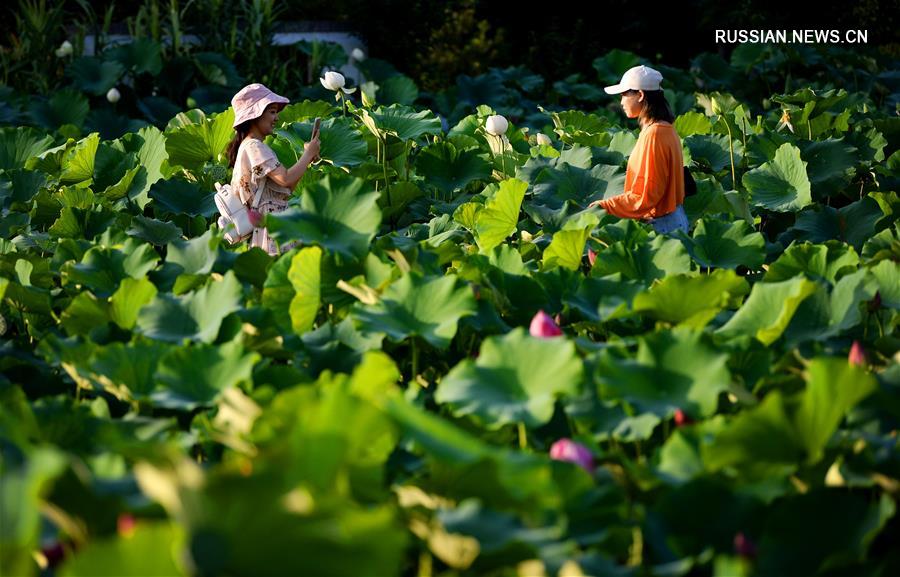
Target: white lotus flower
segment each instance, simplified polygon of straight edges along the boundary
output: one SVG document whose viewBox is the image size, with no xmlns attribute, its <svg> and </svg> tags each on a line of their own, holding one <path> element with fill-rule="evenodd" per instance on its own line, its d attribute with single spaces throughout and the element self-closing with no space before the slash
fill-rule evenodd
<svg viewBox="0 0 900 577">
<path fill-rule="evenodd" d="M 366 56 L 363 50 L 359 48 L 354 48 L 351 53 L 351 58 L 356 61 L 361 62 L 365 60 Z"/>
<path fill-rule="evenodd" d="M 324 77 L 320 78 L 321 83 L 326 89 L 334 91 L 343 91 L 346 95 L 355 92 L 356 88 L 344 88 L 345 83 L 345 79 L 343 75 L 334 71 L 326 71 Z"/>
<path fill-rule="evenodd" d="M 505 134 L 508 128 L 508 121 L 501 115 L 492 115 L 487 118 L 485 128 L 488 133 L 494 136 L 501 136 Z"/>
<path fill-rule="evenodd" d="M 114 104 L 120 100 L 121 96 L 120 92 L 114 87 L 107 92 L 106 97 L 109 102 Z"/>
<path fill-rule="evenodd" d="M 72 55 L 73 51 L 73 45 L 67 40 L 66 40 L 56 49 L 55 54 L 58 58 L 63 58 Z"/>
<path fill-rule="evenodd" d="M 552 146 L 552 140 L 546 134 L 542 133 L 537 133 L 536 137 L 536 141 L 538 145 L 543 145 Z"/>
</svg>

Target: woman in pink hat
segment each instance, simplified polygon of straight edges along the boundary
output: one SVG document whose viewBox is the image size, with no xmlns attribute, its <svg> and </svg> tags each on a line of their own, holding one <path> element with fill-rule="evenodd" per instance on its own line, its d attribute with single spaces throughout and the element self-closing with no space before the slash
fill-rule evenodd
<svg viewBox="0 0 900 577">
<path fill-rule="evenodd" d="M 674 116 L 660 87 L 662 75 L 654 69 L 641 65 L 629 69 L 623 76 L 619 84 L 604 88 L 608 94 L 621 94 L 621 105 L 627 117 L 639 119 L 641 130 L 638 140 L 627 162 L 624 194 L 593 202 L 590 206 L 599 206 L 609 213 L 620 217 L 647 220 L 659 234 L 680 230 L 688 232 L 689 224 L 683 205 L 685 190 L 682 143 L 673 125 Z"/>
<path fill-rule="evenodd" d="M 257 211 L 251 210 L 251 220 L 256 226 L 265 214 L 283 211 L 287 206 L 287 200 L 310 164 L 319 155 L 320 143 L 318 133 L 304 147 L 304 153 L 292 167 L 286 168 L 280 164 L 275 153 L 264 141 L 265 136 L 273 133 L 277 123 L 279 111 L 290 101 L 286 98 L 276 94 L 262 84 L 254 83 L 242 88 L 232 99 L 235 117 L 233 126 L 236 133 L 227 150 L 229 166 L 234 168 L 231 183 L 232 190 L 238 190 L 242 201 L 251 207 L 258 192 L 260 196 Z M 255 228 L 250 239 L 250 246 L 262 248 L 271 255 L 279 255 L 279 246 L 270 238 L 266 228 Z M 280 248 L 285 251 L 290 250 L 296 243 L 289 243 Z"/>
</svg>

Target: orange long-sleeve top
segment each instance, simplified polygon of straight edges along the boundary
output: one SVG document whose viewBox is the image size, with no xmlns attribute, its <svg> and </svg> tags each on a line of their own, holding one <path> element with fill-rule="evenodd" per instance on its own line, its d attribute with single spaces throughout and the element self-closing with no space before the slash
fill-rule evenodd
<svg viewBox="0 0 900 577">
<path fill-rule="evenodd" d="M 625 218 L 643 219 L 660 217 L 673 212 L 684 200 L 684 179 L 682 145 L 679 137 L 671 123 L 660 121 L 643 128 L 627 163 L 624 193 L 601 201 L 599 205 L 611 214 Z"/>
</svg>

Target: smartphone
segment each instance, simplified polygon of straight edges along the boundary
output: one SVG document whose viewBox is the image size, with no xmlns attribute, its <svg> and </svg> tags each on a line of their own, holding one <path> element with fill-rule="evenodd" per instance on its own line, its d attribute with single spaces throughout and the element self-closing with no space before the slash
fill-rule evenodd
<svg viewBox="0 0 900 577">
<path fill-rule="evenodd" d="M 314 122 L 314 125 L 311 138 L 315 138 L 319 133 L 321 121 L 321 118 L 317 117 Z"/>
</svg>

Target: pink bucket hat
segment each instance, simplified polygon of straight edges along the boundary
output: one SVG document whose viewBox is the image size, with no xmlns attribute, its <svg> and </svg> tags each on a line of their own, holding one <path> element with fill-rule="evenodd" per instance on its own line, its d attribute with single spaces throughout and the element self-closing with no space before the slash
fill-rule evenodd
<svg viewBox="0 0 900 577">
<path fill-rule="evenodd" d="M 241 123 L 258 118 L 264 111 L 269 104 L 277 103 L 283 106 L 291 102 L 287 98 L 276 94 L 262 84 L 258 83 L 254 83 L 248 85 L 243 88 L 232 98 L 231 103 L 234 109 L 235 117 L 233 127 L 237 127 Z"/>
</svg>

